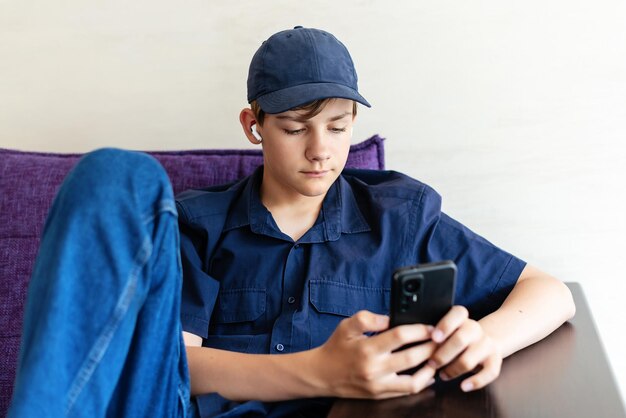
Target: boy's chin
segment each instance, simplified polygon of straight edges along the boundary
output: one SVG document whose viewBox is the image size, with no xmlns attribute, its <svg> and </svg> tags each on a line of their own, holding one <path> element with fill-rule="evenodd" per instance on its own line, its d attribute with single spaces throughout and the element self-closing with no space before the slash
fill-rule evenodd
<svg viewBox="0 0 626 418">
<path fill-rule="evenodd" d="M 325 195 L 328 192 L 329 188 L 320 189 L 322 188 L 313 190 L 310 189 L 301 191 L 301 194 L 304 196 L 314 198 L 312 197 L 317 197 Z"/>
<path fill-rule="evenodd" d="M 314 186 L 309 185 L 305 187 L 300 188 L 299 192 L 303 195 L 309 197 L 317 197 L 325 195 L 333 184 L 333 181 L 328 184 L 321 184 Z"/>
</svg>

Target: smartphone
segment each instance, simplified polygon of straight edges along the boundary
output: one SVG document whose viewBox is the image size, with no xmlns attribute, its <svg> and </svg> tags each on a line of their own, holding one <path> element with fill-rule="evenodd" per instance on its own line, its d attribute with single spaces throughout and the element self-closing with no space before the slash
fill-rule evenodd
<svg viewBox="0 0 626 418">
<path fill-rule="evenodd" d="M 439 262 L 417 265 L 400 268 L 393 273 L 392 279 L 390 327 L 406 324 L 419 323 L 434 325 L 453 307 L 457 270 L 455 263 L 449 260 Z"/>
<path fill-rule="evenodd" d="M 404 267 L 396 270 L 393 274 L 392 281 L 390 323 L 391 327 L 400 325 L 418 323 L 436 325 L 439 321 L 453 306 L 455 290 L 457 268 L 453 261 L 445 260 L 446 261 Z M 423 365 L 421 364 L 411 368 L 397 373 L 401 374 L 413 374 Z M 398 351 L 420 344 L 416 342 L 400 347 Z"/>
</svg>

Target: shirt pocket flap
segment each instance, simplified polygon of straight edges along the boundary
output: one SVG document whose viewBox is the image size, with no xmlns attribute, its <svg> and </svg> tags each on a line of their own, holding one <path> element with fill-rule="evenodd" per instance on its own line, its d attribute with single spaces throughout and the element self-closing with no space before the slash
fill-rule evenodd
<svg viewBox="0 0 626 418">
<path fill-rule="evenodd" d="M 266 309 L 266 289 L 242 288 L 244 289 L 231 289 L 220 291 L 214 316 L 214 321 L 218 323 L 227 323 L 253 321 L 263 315 Z"/>
<path fill-rule="evenodd" d="M 388 314 L 389 308 L 390 289 L 379 287 L 366 287 L 351 285 L 323 280 L 310 280 L 310 301 L 317 311 L 321 313 L 329 313 L 348 317 L 363 309 L 379 314 Z"/>
</svg>

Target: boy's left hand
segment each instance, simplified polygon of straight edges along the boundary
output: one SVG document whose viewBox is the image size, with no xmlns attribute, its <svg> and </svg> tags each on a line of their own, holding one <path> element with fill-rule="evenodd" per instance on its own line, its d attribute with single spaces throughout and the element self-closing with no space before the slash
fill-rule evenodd
<svg viewBox="0 0 626 418">
<path fill-rule="evenodd" d="M 502 362 L 502 355 L 493 339 L 486 334 L 481 325 L 477 321 L 470 319 L 467 309 L 462 306 L 454 306 L 437 324 L 431 335 L 432 340 L 440 345 L 429 361 L 429 365 L 440 370 L 439 376 L 444 380 L 449 380 L 470 372 L 477 371 L 471 376 L 461 382 L 461 389 L 466 392 L 479 389 L 492 382 L 499 376 Z"/>
</svg>

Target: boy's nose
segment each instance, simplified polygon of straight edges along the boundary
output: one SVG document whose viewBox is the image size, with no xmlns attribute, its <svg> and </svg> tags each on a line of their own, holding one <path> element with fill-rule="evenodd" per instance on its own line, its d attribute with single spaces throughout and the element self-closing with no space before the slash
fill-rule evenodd
<svg viewBox="0 0 626 418">
<path fill-rule="evenodd" d="M 315 132 L 311 134 L 306 152 L 306 158 L 312 161 L 322 161 L 327 160 L 331 157 L 327 142 L 328 140 L 323 133 Z"/>
</svg>

